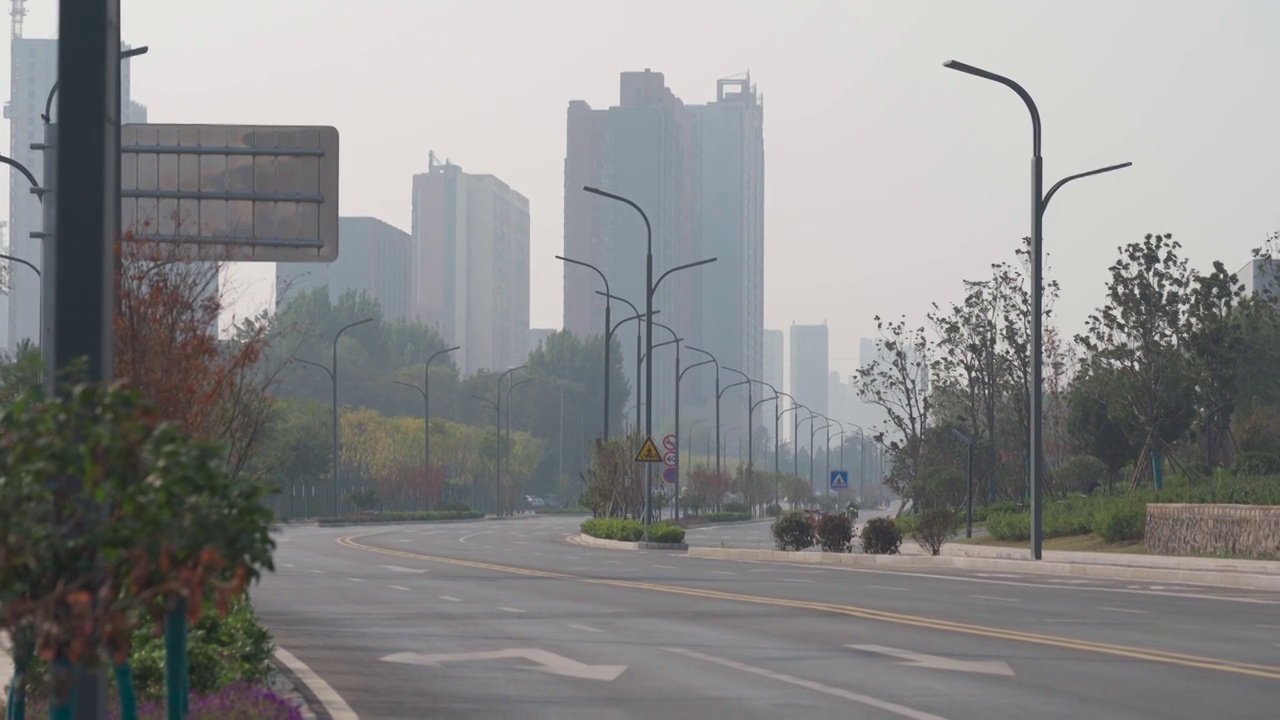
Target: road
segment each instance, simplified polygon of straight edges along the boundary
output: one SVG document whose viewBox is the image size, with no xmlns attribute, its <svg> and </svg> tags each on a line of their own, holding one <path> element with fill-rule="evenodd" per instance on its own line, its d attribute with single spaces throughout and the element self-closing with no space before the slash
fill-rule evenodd
<svg viewBox="0 0 1280 720">
<path fill-rule="evenodd" d="M 1274 718 L 1280 675 L 1280 594 L 1008 573 L 896 571 L 704 560 L 673 552 L 598 549 L 567 543 L 580 517 L 376 528 L 288 528 L 279 536 L 278 571 L 253 590 L 254 603 L 279 643 L 326 680 L 362 719 L 622 719 L 775 720 L 779 717 L 986 720 L 994 718 Z"/>
</svg>

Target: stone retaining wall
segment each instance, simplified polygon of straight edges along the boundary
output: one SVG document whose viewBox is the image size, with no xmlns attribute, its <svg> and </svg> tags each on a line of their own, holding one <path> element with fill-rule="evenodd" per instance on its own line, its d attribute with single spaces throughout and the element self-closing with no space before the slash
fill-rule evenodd
<svg viewBox="0 0 1280 720">
<path fill-rule="evenodd" d="M 1147 552 L 1163 555 L 1212 555 L 1262 559 L 1280 557 L 1280 507 L 1266 506 L 1212 504 L 1148 504 L 1145 538 Z"/>
</svg>

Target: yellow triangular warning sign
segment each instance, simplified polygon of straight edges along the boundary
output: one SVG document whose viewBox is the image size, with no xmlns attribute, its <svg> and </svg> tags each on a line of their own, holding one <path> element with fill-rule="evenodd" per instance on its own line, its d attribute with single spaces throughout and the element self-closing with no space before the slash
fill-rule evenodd
<svg viewBox="0 0 1280 720">
<path fill-rule="evenodd" d="M 649 463 L 655 463 L 662 462 L 662 457 L 656 445 L 651 437 L 645 440 L 635 459 L 636 462 Z"/>
</svg>

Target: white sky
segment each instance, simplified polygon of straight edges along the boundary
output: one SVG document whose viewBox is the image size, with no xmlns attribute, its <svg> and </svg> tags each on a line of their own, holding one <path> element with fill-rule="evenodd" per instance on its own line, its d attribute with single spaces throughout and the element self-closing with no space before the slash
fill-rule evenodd
<svg viewBox="0 0 1280 720">
<path fill-rule="evenodd" d="M 1129 160 L 1135 168 L 1073 184 L 1055 198 L 1044 228 L 1054 274 L 1062 283 L 1061 322 L 1074 333 L 1098 302 L 1115 247 L 1149 232 L 1172 232 L 1198 267 L 1218 257 L 1236 270 L 1269 232 L 1280 228 L 1280 1 L 1154 0 L 1003 1 L 677 0 L 122 0 L 124 39 L 152 50 L 134 63 L 134 97 L 149 106 L 151 121 L 337 125 L 342 134 L 341 214 L 372 215 L 410 229 L 410 175 L 426 169 L 428 148 L 474 172 L 494 173 L 530 198 L 532 211 L 532 325 L 560 327 L 563 181 L 566 106 L 574 98 L 601 108 L 617 102 L 618 72 L 653 67 L 686 102 L 706 102 L 717 79 L 749 69 L 766 101 L 766 327 L 830 321 L 832 368 L 847 374 L 856 363 L 858 337 L 874 333 L 873 315 L 905 314 L 921 322 L 930 302 L 958 300 L 962 278 L 983 276 L 991 262 L 1008 258 L 1028 225 L 1029 122 L 1018 98 L 1003 87 L 941 68 L 950 57 L 1011 76 L 1029 89 L 1043 114 L 1046 186 L 1062 175 Z M 55 0 L 28 0 L 27 37 L 50 36 L 57 25 Z"/>
</svg>

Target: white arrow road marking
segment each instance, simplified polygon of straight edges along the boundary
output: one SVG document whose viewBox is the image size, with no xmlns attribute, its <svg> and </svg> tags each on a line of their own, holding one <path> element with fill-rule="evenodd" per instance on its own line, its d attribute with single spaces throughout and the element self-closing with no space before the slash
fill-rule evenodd
<svg viewBox="0 0 1280 720">
<path fill-rule="evenodd" d="M 846 647 L 865 652 L 893 657 L 902 660 L 901 664 L 914 667 L 1005 676 L 1012 677 L 1015 672 L 1003 661 L 967 661 L 920 653 L 877 645 L 846 645 Z"/>
<path fill-rule="evenodd" d="M 411 652 L 396 653 L 382 658 L 381 661 L 433 667 L 439 667 L 448 662 L 469 662 L 520 658 L 536 663 L 523 668 L 541 672 L 575 678 L 608 681 L 616 679 L 627 669 L 627 665 L 588 665 L 551 652 L 533 648 L 514 648 L 504 650 L 481 652 L 445 654 L 427 654 Z"/>
<path fill-rule="evenodd" d="M 428 569 L 417 569 L 394 565 L 378 565 L 379 568 L 402 573 L 427 573 Z"/>
<path fill-rule="evenodd" d="M 679 648 L 663 647 L 667 651 L 717 664 L 758 676 L 777 680 L 808 689 L 877 708 L 911 720 L 947 720 L 942 717 L 895 703 L 882 700 L 841 688 L 834 687 L 730 660 Z"/>
</svg>

